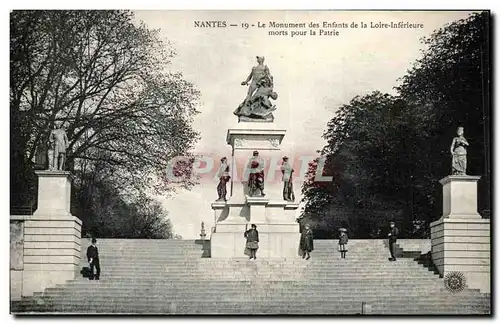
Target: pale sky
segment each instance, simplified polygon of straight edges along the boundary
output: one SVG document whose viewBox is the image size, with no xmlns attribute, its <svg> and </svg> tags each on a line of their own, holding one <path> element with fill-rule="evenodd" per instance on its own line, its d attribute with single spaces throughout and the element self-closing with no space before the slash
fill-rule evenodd
<svg viewBox="0 0 500 324">
<path fill-rule="evenodd" d="M 349 102 L 354 96 L 366 94 L 375 90 L 392 93 L 397 81 L 420 55 L 422 45 L 419 41 L 421 37 L 428 36 L 435 30 L 452 21 L 467 17 L 471 12 L 428 11 L 423 12 L 302 11 L 137 11 L 135 16 L 150 28 L 160 29 L 163 36 L 171 42 L 177 54 L 171 65 L 172 70 L 182 72 L 185 78 L 194 83 L 201 93 L 200 113 L 196 118 L 193 127 L 201 133 L 201 138 L 196 147 L 194 154 L 221 156 L 231 156 L 231 148 L 225 142 L 227 129 L 236 126 L 238 118 L 231 113 L 246 96 L 247 88 L 240 85 L 255 64 L 255 55 L 262 55 L 274 78 L 275 90 L 279 96 L 275 103 L 278 108 L 274 115 L 276 127 L 287 130 L 281 149 L 291 155 L 310 155 L 323 147 L 324 141 L 321 137 L 328 122 L 338 107 Z M 177 193 L 172 197 L 159 197 L 168 211 L 176 233 L 187 239 L 199 238 L 201 220 L 205 222 L 208 233 L 213 223 L 214 216 L 210 205 L 217 197 L 216 190 L 217 182 L 209 183 L 205 181 L 191 190 Z M 246 22 L 257 25 L 259 21 L 268 25 L 270 21 L 281 22 L 324 22 L 349 23 L 406 22 L 424 24 L 423 29 L 337 29 L 339 36 L 268 36 L 269 28 L 250 27 L 246 30 L 240 27 L 229 27 L 229 24 L 239 24 Z M 194 28 L 194 21 L 213 21 L 226 21 L 228 28 Z M 299 198 L 301 182 L 295 184 L 295 193 Z"/>
</svg>

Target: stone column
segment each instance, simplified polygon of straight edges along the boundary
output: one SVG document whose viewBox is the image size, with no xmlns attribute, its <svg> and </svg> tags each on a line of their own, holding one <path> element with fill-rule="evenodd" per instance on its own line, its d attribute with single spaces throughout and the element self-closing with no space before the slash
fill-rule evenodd
<svg viewBox="0 0 500 324">
<path fill-rule="evenodd" d="M 24 224 L 24 267 L 22 296 L 29 296 L 36 292 L 40 292 L 46 289 L 73 279 L 79 272 L 80 261 L 81 221 L 70 213 L 71 183 L 72 178 L 70 172 L 62 171 L 35 171 L 39 178 L 38 197 L 38 208 L 34 214 L 26 218 Z"/>
<path fill-rule="evenodd" d="M 477 176 L 449 176 L 439 180 L 443 187 L 443 216 L 431 224 L 431 251 L 433 261 L 442 276 L 446 276 L 449 272 L 458 271 L 465 275 L 469 288 L 479 289 L 483 292 L 490 292 L 490 219 L 482 219 L 477 210 L 477 181 L 481 178 Z"/>
</svg>

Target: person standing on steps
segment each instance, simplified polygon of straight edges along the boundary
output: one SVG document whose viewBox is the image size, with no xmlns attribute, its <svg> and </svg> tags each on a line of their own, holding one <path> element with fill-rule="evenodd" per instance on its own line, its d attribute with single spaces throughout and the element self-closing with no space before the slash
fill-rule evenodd
<svg viewBox="0 0 500 324">
<path fill-rule="evenodd" d="M 90 273 L 89 280 L 99 280 L 100 278 L 100 271 L 99 256 L 98 249 L 96 245 L 97 241 L 94 237 L 92 240 L 92 244 L 88 247 L 87 252 L 87 257 L 90 267 Z M 96 269 L 96 273 L 94 276 L 94 266 Z"/>
<path fill-rule="evenodd" d="M 257 230 L 257 226 L 254 224 L 251 225 L 251 229 L 247 230 L 247 228 L 248 224 L 247 224 L 244 235 L 247 240 L 246 244 L 246 248 L 250 251 L 250 261 L 252 258 L 256 261 L 256 253 L 259 247 L 258 243 L 259 241 L 259 235 Z"/>
<path fill-rule="evenodd" d="M 399 231 L 397 227 L 395 227 L 395 222 L 391 221 L 390 224 L 390 230 L 388 234 L 388 238 L 389 248 L 391 256 L 391 258 L 389 258 L 389 261 L 396 261 L 395 250 L 397 238 Z"/>
<path fill-rule="evenodd" d="M 310 259 L 310 252 L 314 250 L 313 241 L 313 233 L 311 229 L 309 224 L 306 224 L 301 234 L 299 247 L 302 253 L 302 258 L 308 260 Z M 306 257 L 307 254 L 307 259 Z"/>
<path fill-rule="evenodd" d="M 339 229 L 340 233 L 338 246 L 338 249 L 341 254 L 341 258 L 345 258 L 346 257 L 347 247 L 348 240 L 347 231 L 345 228 L 341 228 Z"/>
</svg>

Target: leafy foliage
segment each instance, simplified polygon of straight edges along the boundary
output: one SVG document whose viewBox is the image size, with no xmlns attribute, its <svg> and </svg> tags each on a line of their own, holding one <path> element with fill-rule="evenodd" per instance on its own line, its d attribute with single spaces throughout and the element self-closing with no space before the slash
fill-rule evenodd
<svg viewBox="0 0 500 324">
<path fill-rule="evenodd" d="M 327 184 L 315 181 L 317 162 L 310 165 L 308 177 L 303 186 L 305 208 L 301 220 L 316 223 L 331 236 L 341 224 L 348 224 L 352 237 L 375 237 L 384 236 L 388 220 L 395 220 L 403 231 L 403 235 L 410 237 L 428 236 L 428 224 L 439 217 L 441 212 L 441 187 L 437 180 L 450 174 L 451 162 L 449 145 L 458 125 L 464 126 L 470 145 L 468 173 L 486 176 L 480 188 L 480 209 L 489 209 L 489 181 L 489 173 L 485 167 L 489 150 L 488 108 L 487 104 L 489 73 L 486 67 L 488 46 L 486 34 L 489 17 L 487 13 L 480 13 L 447 25 L 421 41 L 428 46 L 420 58 L 403 78 L 396 96 L 374 92 L 368 95 L 354 97 L 349 104 L 343 105 L 329 123 L 324 134 L 327 144 L 321 152 L 326 161 L 325 172 L 333 176 L 333 181 Z"/>
<path fill-rule="evenodd" d="M 196 102 L 200 93 L 180 74 L 169 71 L 168 66 L 175 53 L 169 44 L 160 38 L 159 31 L 147 29 L 144 24 L 135 22 L 133 13 L 126 11 L 74 11 L 60 10 L 56 11 L 12 11 L 11 16 L 10 36 L 11 67 L 10 100 L 12 135 L 11 168 L 12 198 L 18 201 L 24 196 L 34 196 L 32 169 L 43 166 L 48 134 L 54 125 L 62 125 L 66 130 L 69 141 L 67 166 L 82 179 L 96 175 L 99 184 L 108 183 L 135 198 L 140 206 L 155 206 L 140 197 L 151 187 L 159 194 L 180 185 L 188 188 L 196 181 L 191 176 L 191 163 L 176 167 L 175 171 L 181 179 L 173 183 L 166 171 L 171 158 L 182 155 L 187 156 L 200 135 L 191 128 L 192 117 L 196 114 Z M 83 183 L 76 190 L 86 190 Z M 120 208 L 118 203 L 112 206 Z"/>
</svg>

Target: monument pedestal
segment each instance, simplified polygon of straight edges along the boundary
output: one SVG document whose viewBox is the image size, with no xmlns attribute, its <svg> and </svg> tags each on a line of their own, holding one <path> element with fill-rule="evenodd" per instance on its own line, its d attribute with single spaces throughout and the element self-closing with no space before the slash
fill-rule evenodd
<svg viewBox="0 0 500 324">
<path fill-rule="evenodd" d="M 215 229 L 211 236 L 211 258 L 249 257 L 245 254 L 246 239 L 244 235 L 245 229 L 250 229 L 250 224 L 255 224 L 259 233 L 259 249 L 257 253 L 257 258 L 291 258 L 298 257 L 298 252 L 300 236 L 299 225 L 295 219 L 295 211 L 299 205 L 282 199 L 283 184 L 281 171 L 282 153 L 280 153 L 280 146 L 286 131 L 270 127 L 274 123 L 266 122 L 241 122 L 237 128 L 228 129 L 226 141 L 233 149 L 231 168 L 231 184 L 230 197 L 227 202 L 216 202 L 211 205 L 215 215 Z M 266 195 L 262 197 L 249 197 L 247 187 L 248 174 L 246 168 L 254 150 L 258 151 L 260 156 L 264 161 L 265 186 L 264 191 Z"/>
<path fill-rule="evenodd" d="M 71 183 L 71 177 L 70 172 L 62 171 L 35 171 L 39 178 L 38 199 L 38 208 L 32 216 L 27 217 L 24 223 L 24 241 L 23 256 L 24 264 L 22 296 L 29 296 L 36 292 L 40 292 L 47 288 L 72 280 L 79 271 L 80 261 L 81 221 L 70 213 Z"/>
<path fill-rule="evenodd" d="M 238 124 L 238 128 L 233 128 L 228 130 L 226 140 L 227 144 L 232 146 L 231 178 L 230 201 L 236 203 L 245 203 L 245 195 L 248 195 L 247 187 L 248 171 L 246 168 L 249 160 L 252 156 L 253 151 L 259 151 L 259 156 L 264 160 L 265 188 L 266 198 L 275 200 L 282 198 L 282 191 L 281 172 L 280 168 L 282 155 L 280 152 L 280 146 L 286 132 L 285 130 L 273 129 L 269 127 L 273 123 L 259 122 L 247 122 Z"/>
<path fill-rule="evenodd" d="M 483 292 L 490 292 L 490 219 L 482 219 L 477 210 L 477 181 L 481 178 L 477 176 L 448 176 L 439 181 L 443 186 L 443 216 L 431 224 L 431 250 L 433 262 L 439 270 L 440 275 L 445 276 L 452 271 L 458 271 L 464 273 L 469 288 L 479 289 Z"/>
<path fill-rule="evenodd" d="M 259 249 L 256 256 L 263 258 L 293 258 L 298 257 L 299 239 L 300 241 L 299 225 L 294 218 L 294 211 L 298 208 L 298 204 L 290 203 L 283 200 L 279 201 L 271 201 L 267 199 L 258 197 L 248 197 L 245 204 L 236 204 L 226 203 L 223 209 L 218 203 L 212 204 L 212 208 L 220 215 L 217 221 L 215 231 L 211 236 L 211 254 L 212 258 L 232 258 L 249 257 L 245 255 L 246 238 L 244 236 L 245 229 L 250 229 L 250 224 L 255 224 L 259 233 Z"/>
</svg>

